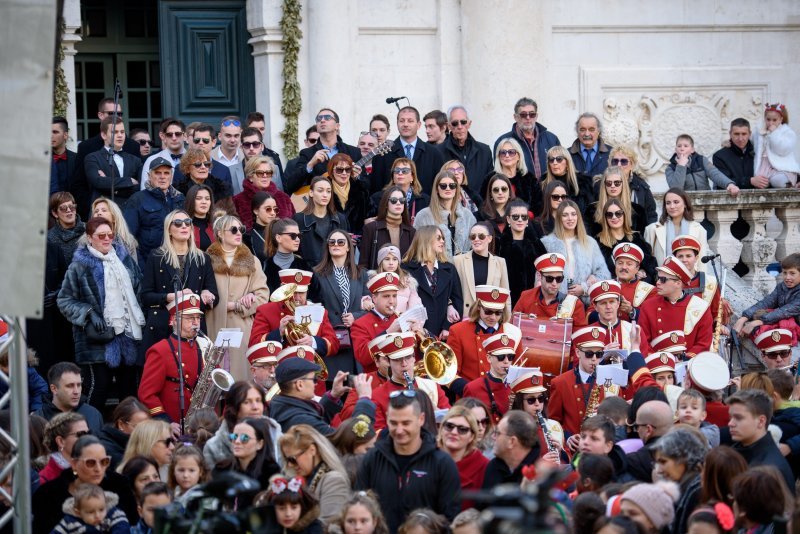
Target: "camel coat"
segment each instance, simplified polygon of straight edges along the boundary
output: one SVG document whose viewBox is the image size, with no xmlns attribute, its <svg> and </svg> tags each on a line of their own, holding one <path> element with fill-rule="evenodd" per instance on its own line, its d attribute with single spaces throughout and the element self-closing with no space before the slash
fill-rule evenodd
<svg viewBox="0 0 800 534">
<path fill-rule="evenodd" d="M 461 281 L 462 291 L 464 301 L 462 317 L 469 317 L 470 308 L 474 303 L 476 299 L 474 274 L 473 265 L 473 252 L 471 251 L 454 256 L 453 262 L 459 275 Z M 507 289 L 509 289 L 508 273 L 505 259 L 490 253 L 489 257 L 487 279 L 486 284 Z M 509 314 L 511 313 L 511 298 L 508 299 L 506 307 Z"/>
<path fill-rule="evenodd" d="M 239 348 L 230 348 L 228 358 L 229 366 L 221 365 L 228 368 L 236 381 L 249 379 L 249 365 L 245 356 L 255 313 L 259 305 L 268 302 L 269 292 L 265 275 L 260 265 L 246 245 L 241 245 L 237 248 L 230 268 L 226 263 L 221 245 L 216 241 L 207 250 L 215 276 L 219 297 L 219 305 L 205 313 L 209 337 L 214 341 L 221 328 L 237 328 L 243 330 L 243 341 Z M 241 313 L 234 311 L 227 311 L 227 303 L 232 302 L 251 292 L 257 297 L 252 305 Z"/>
</svg>

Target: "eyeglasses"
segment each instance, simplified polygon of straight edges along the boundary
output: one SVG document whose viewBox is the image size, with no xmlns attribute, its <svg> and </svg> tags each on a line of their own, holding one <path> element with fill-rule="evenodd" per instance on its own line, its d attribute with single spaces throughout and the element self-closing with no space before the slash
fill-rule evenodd
<svg viewBox="0 0 800 534">
<path fill-rule="evenodd" d="M 98 459 L 94 458 L 81 458 L 80 460 L 84 465 L 86 467 L 90 469 L 94 469 L 98 467 L 106 468 L 110 465 L 111 459 L 109 456 Z"/>
<path fill-rule="evenodd" d="M 324 120 L 334 120 L 334 116 L 330 114 L 321 114 L 316 116 L 316 122 L 320 122 Z"/>
<path fill-rule="evenodd" d="M 610 220 L 613 219 L 618 219 L 623 218 L 624 214 L 625 213 L 621 210 L 616 210 L 618 211 L 610 211 L 605 213 L 605 218 Z"/>
<path fill-rule="evenodd" d="M 435 239 L 438 241 L 444 241 L 444 239 L 443 235 L 439 234 L 437 234 Z"/>
<path fill-rule="evenodd" d="M 72 432 L 67 434 L 66 436 L 74 436 L 79 439 L 80 438 L 86 435 L 91 435 L 91 431 L 89 430 L 81 430 L 83 431 Z"/>
<path fill-rule="evenodd" d="M 402 197 L 390 197 L 388 200 L 389 203 L 394 204 L 400 204 L 405 202 L 405 199 Z"/>
<path fill-rule="evenodd" d="M 508 192 L 509 188 L 507 186 L 503 186 L 501 187 L 493 187 L 491 191 L 493 192 L 491 193 L 504 193 Z"/>
<path fill-rule="evenodd" d="M 105 113 L 103 114 L 110 116 L 114 114 L 114 111 L 112 110 L 107 110 L 102 112 Z M 120 117 L 123 115 L 123 111 L 119 110 L 121 111 L 117 111 L 117 116 Z"/>
<path fill-rule="evenodd" d="M 245 148 L 249 149 L 258 148 L 262 146 L 262 142 L 258 141 L 254 141 L 256 142 L 242 142 L 242 146 Z"/>
<path fill-rule="evenodd" d="M 509 217 L 514 221 L 527 221 L 529 217 L 528 216 L 527 214 L 513 214 Z"/>
<path fill-rule="evenodd" d="M 68 205 L 62 205 L 58 207 L 58 211 L 63 213 L 67 213 L 75 211 L 77 206 L 74 204 L 70 204 Z"/>
<path fill-rule="evenodd" d="M 457 188 L 457 184 L 453 182 L 445 183 L 441 183 L 441 182 L 438 184 L 438 188 L 443 191 L 448 190 L 454 190 Z"/>
<path fill-rule="evenodd" d="M 485 418 L 484 418 L 477 420 L 477 423 L 481 426 L 485 427 L 489 425 L 490 421 L 491 420 L 487 417 Z"/>
<path fill-rule="evenodd" d="M 267 213 L 278 213 L 279 210 L 277 206 L 262 206 L 261 210 L 262 209 Z"/>
<path fill-rule="evenodd" d="M 450 422 L 446 422 L 441 426 L 445 432 L 450 432 L 457 431 L 459 435 L 466 435 L 471 432 L 471 428 L 467 426 L 459 425 Z"/>
<path fill-rule="evenodd" d="M 456 174 L 460 174 L 464 172 L 465 168 L 460 166 L 458 167 L 454 167 L 447 169 L 450 172 Z"/>
<path fill-rule="evenodd" d="M 333 170 L 335 174 L 350 174 L 352 170 L 352 167 L 335 167 Z"/>
<path fill-rule="evenodd" d="M 109 232 L 107 233 L 100 233 L 94 234 L 94 238 L 101 240 L 113 240 L 114 238 L 114 234 L 113 232 Z"/>
<path fill-rule="evenodd" d="M 654 426 L 648 423 L 633 423 L 635 424 L 631 425 L 632 429 L 634 432 L 638 432 L 639 428 L 643 427 Z"/>
<path fill-rule="evenodd" d="M 612 158 L 611 161 L 612 166 L 627 166 L 630 162 L 630 160 L 626 158 Z"/>
<path fill-rule="evenodd" d="M 466 119 L 462 119 L 460 120 L 454 120 L 450 122 L 451 127 L 455 128 L 459 126 L 459 125 L 463 126 L 467 125 L 469 121 Z"/>
<path fill-rule="evenodd" d="M 548 401 L 548 397 L 545 395 L 537 395 L 539 396 L 535 396 L 527 397 L 526 396 L 525 401 L 529 406 L 533 405 L 538 402 L 538 403 L 543 404 Z"/>
<path fill-rule="evenodd" d="M 161 440 L 157 440 L 156 443 L 163 443 L 168 449 L 170 446 L 174 446 L 177 442 L 176 438 L 170 437 Z"/>
<path fill-rule="evenodd" d="M 136 142 L 141 146 L 153 146 L 153 144 L 151 140 L 145 139 L 140 139 Z"/>
<path fill-rule="evenodd" d="M 481 241 L 487 238 L 487 234 L 479 233 L 475 234 L 470 234 L 469 236 L 469 240 L 472 241 L 476 240 L 481 240 Z"/>
<path fill-rule="evenodd" d="M 298 464 L 298 458 L 303 455 L 308 451 L 308 447 L 298 454 L 294 456 L 286 456 L 285 459 L 287 464 L 297 466 Z"/>
<path fill-rule="evenodd" d="M 501 151 L 500 149 L 498 153 L 501 157 L 506 156 L 516 156 L 518 153 L 516 149 L 502 149 Z"/>
<path fill-rule="evenodd" d="M 561 202 L 567 199 L 569 195 L 563 194 L 562 195 L 556 194 L 551 194 L 551 200 Z"/>
<path fill-rule="evenodd" d="M 229 438 L 231 442 L 236 442 L 237 440 L 243 445 L 247 443 L 252 439 L 250 435 L 244 434 L 230 433 Z"/>
<path fill-rule="evenodd" d="M 401 390 L 397 390 L 390 393 L 389 398 L 396 398 L 402 396 L 409 398 L 415 398 L 417 394 L 416 390 L 404 389 Z"/>
<path fill-rule="evenodd" d="M 212 140 L 210 139 L 212 138 L 203 137 L 205 138 L 200 138 L 194 137 L 193 140 L 194 144 L 210 144 Z"/>
<path fill-rule="evenodd" d="M 307 142 L 312 145 L 317 143 L 319 139 L 319 137 L 315 137 L 317 138 L 307 138 L 306 141 Z"/>
<path fill-rule="evenodd" d="M 543 278 L 546 283 L 551 283 L 555 282 L 559 284 L 563 282 L 564 278 L 564 276 L 556 276 L 544 275 Z"/>
<path fill-rule="evenodd" d="M 561 163 L 565 161 L 567 159 L 563 156 L 556 156 L 552 157 L 548 157 L 548 162 L 551 163 Z"/>
<path fill-rule="evenodd" d="M 174 132 L 164 132 L 163 136 L 170 138 L 176 138 L 180 137 L 184 135 L 184 131 L 176 131 L 178 132 L 172 131 Z"/>
<path fill-rule="evenodd" d="M 329 239 L 328 241 L 328 245 L 331 246 L 344 246 L 348 243 L 346 239 Z"/>
<path fill-rule="evenodd" d="M 246 228 L 242 226 L 243 227 L 235 226 L 231 226 L 231 227 L 225 230 L 228 231 L 232 234 L 235 235 L 241 233 L 243 236 L 246 231 Z"/>
<path fill-rule="evenodd" d="M 602 359 L 603 355 L 604 355 L 604 351 L 600 350 L 602 351 L 582 351 L 585 357 L 589 359 Z"/>
<path fill-rule="evenodd" d="M 623 184 L 621 180 L 606 180 L 605 182 L 605 186 L 608 187 L 619 187 Z"/>
<path fill-rule="evenodd" d="M 765 358 L 772 360 L 781 359 L 785 359 L 791 357 L 791 350 L 787 351 L 780 351 L 768 353 L 762 353 Z"/>
<path fill-rule="evenodd" d="M 299 240 L 301 236 L 301 234 L 300 233 L 290 232 L 284 232 L 277 235 L 282 235 L 290 237 L 291 240 Z"/>
<path fill-rule="evenodd" d="M 366 135 L 372 136 L 372 137 L 377 139 L 378 138 L 377 133 L 370 131 L 362 131 L 361 133 L 360 131 L 359 137 L 362 137 Z"/>
<path fill-rule="evenodd" d="M 538 116 L 538 112 L 520 112 L 517 114 L 520 118 L 525 119 L 534 119 Z"/>
<path fill-rule="evenodd" d="M 231 119 L 232 120 L 226 120 L 222 122 L 222 125 L 226 127 L 232 126 L 236 127 L 240 127 L 241 125 L 240 121 Z"/>
<path fill-rule="evenodd" d="M 666 277 L 664 276 L 659 276 L 656 278 L 657 282 L 664 284 L 668 281 L 678 281 L 678 279 Z"/>
<path fill-rule="evenodd" d="M 503 310 L 494 310 L 488 309 L 482 306 L 481 307 L 481 311 L 485 314 L 491 316 L 502 316 Z"/>
<path fill-rule="evenodd" d="M 257 170 L 253 172 L 253 176 L 254 175 L 260 178 L 268 177 L 272 177 L 274 175 L 273 171 L 261 171 Z"/>
<path fill-rule="evenodd" d="M 192 163 L 192 166 L 197 169 L 201 168 L 202 167 L 209 169 L 212 167 L 213 163 L 212 161 L 201 161 L 203 162 L 198 162 Z"/>
<path fill-rule="evenodd" d="M 192 225 L 192 219 L 188 218 L 184 219 L 174 219 L 171 224 L 176 228 L 180 228 L 184 226 L 191 227 Z"/>
<path fill-rule="evenodd" d="M 495 355 L 490 355 L 498 360 L 498 362 L 503 362 L 507 360 L 510 362 L 513 362 L 514 356 L 513 354 L 493 354 Z"/>
<path fill-rule="evenodd" d="M 393 174 L 398 174 L 403 175 L 412 173 L 410 168 L 404 168 L 400 167 L 398 168 L 393 169 Z"/>
</svg>

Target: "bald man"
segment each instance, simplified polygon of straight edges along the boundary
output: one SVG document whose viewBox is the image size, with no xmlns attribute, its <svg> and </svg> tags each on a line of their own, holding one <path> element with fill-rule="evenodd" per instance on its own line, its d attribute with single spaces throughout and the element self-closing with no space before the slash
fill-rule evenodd
<svg viewBox="0 0 800 534">
<path fill-rule="evenodd" d="M 640 481 L 650 483 L 652 482 L 652 472 L 654 464 L 650 448 L 658 439 L 669 431 L 673 424 L 673 411 L 667 402 L 660 400 L 653 400 L 643 403 L 637 412 L 633 430 L 637 433 L 644 443 L 643 447 L 637 451 L 627 455 L 627 471 L 630 476 Z"/>
</svg>

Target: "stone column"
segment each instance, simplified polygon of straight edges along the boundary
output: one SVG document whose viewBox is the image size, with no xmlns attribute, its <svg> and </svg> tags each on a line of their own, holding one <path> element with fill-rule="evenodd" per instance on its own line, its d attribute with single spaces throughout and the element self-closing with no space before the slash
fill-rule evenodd
<svg viewBox="0 0 800 534">
<path fill-rule="evenodd" d="M 782 207 L 775 210 L 776 217 L 784 224 L 781 232 L 777 237 L 776 258 L 781 259 L 792 253 L 800 251 L 800 207 Z"/>
<path fill-rule="evenodd" d="M 255 82 L 256 109 L 265 115 L 265 133 L 264 144 L 283 155 L 283 142 L 279 135 L 286 123 L 281 113 L 283 78 L 282 72 L 283 52 L 281 42 L 282 36 L 280 29 L 281 8 L 256 0 L 247 0 L 247 26 L 252 38 L 248 41 L 253 47 Z"/>
<path fill-rule="evenodd" d="M 709 210 L 705 212 L 706 217 L 714 226 L 715 232 L 713 237 L 709 241 L 709 247 L 713 252 L 721 254 L 723 264 L 731 268 L 738 263 L 742 252 L 743 244 L 731 234 L 730 227 L 738 218 L 738 210 L 734 209 L 724 209 L 719 211 L 713 211 Z"/>
<path fill-rule="evenodd" d="M 775 211 L 771 206 L 767 208 L 757 208 L 741 209 L 742 217 L 750 226 L 750 232 L 742 241 L 743 246 L 741 258 L 749 269 L 748 273 L 744 276 L 744 280 L 748 282 L 756 289 L 764 293 L 770 292 L 776 286 L 776 279 L 766 271 L 766 266 L 775 261 L 775 254 L 777 247 L 776 241 L 768 236 L 766 226 L 768 221 Z"/>
<path fill-rule="evenodd" d="M 82 39 L 79 33 L 81 28 L 80 0 L 64 0 L 63 16 L 65 23 L 65 30 L 62 36 L 62 41 L 64 49 L 64 58 L 62 65 L 69 90 L 69 101 L 66 118 L 72 131 L 68 143 L 68 149 L 77 150 L 77 141 L 75 137 L 77 130 L 77 121 L 75 75 L 75 56 L 77 52 L 75 47 Z"/>
</svg>

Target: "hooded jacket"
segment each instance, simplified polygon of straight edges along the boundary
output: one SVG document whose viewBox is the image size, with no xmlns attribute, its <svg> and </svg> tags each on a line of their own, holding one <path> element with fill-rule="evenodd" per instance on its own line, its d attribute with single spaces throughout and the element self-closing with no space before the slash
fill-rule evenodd
<svg viewBox="0 0 800 534">
<path fill-rule="evenodd" d="M 107 509 L 106 517 L 98 527 L 88 525 L 81 520 L 81 518 L 74 515 L 74 498 L 70 497 L 65 500 L 62 505 L 63 518 L 54 529 L 52 533 L 59 534 L 90 534 L 104 532 L 115 534 L 128 534 L 130 531 L 130 525 L 124 512 L 117 506 L 119 502 L 119 497 L 114 493 L 106 491 L 105 494 Z"/>
<path fill-rule="evenodd" d="M 422 442 L 420 450 L 410 458 L 405 468 L 401 473 L 398 463 L 398 455 L 395 451 L 393 439 L 388 432 L 382 433 L 374 448 L 367 453 L 358 472 L 355 487 L 356 491 L 371 489 L 376 492 L 390 531 L 395 532 L 411 511 L 420 508 L 430 508 L 436 513 L 444 515 L 450 522 L 461 511 L 461 484 L 458 470 L 454 461 L 444 452 L 437 449 L 433 435 L 422 428 L 421 433 Z"/>
<path fill-rule="evenodd" d="M 103 426 L 103 418 L 101 413 L 94 407 L 86 403 L 83 397 L 82 397 L 78 406 L 74 411 L 84 417 L 91 432 L 95 435 L 99 434 Z M 41 408 L 35 413 L 49 421 L 54 417 L 63 412 L 54 405 L 51 398 L 44 399 Z"/>
</svg>

